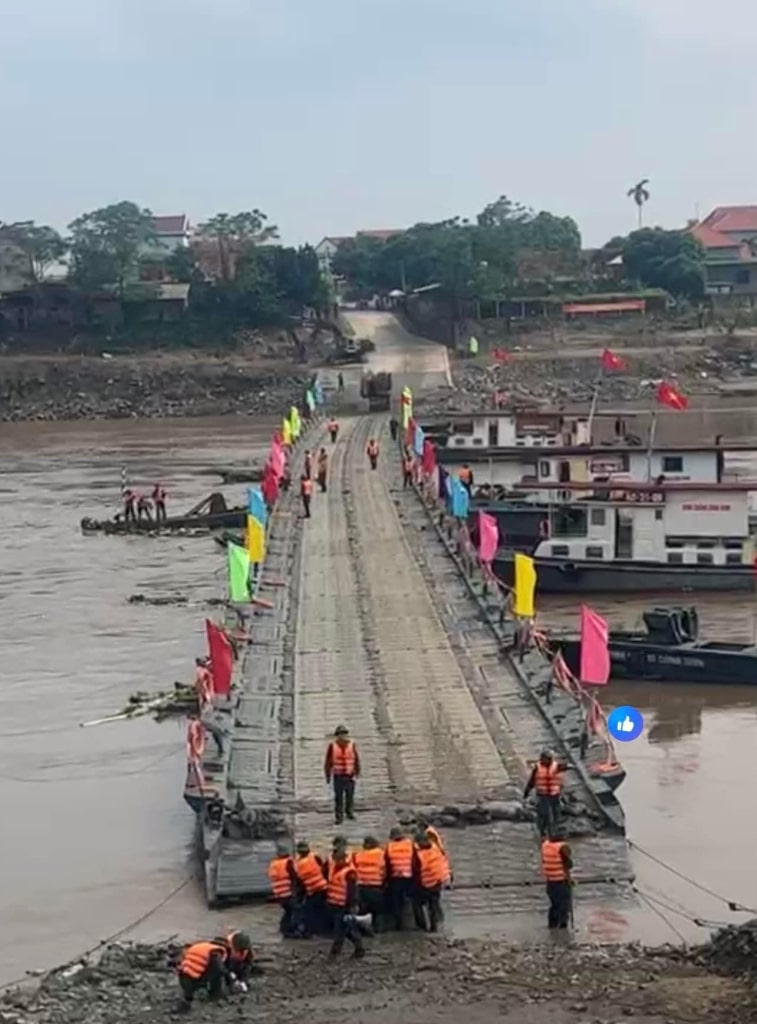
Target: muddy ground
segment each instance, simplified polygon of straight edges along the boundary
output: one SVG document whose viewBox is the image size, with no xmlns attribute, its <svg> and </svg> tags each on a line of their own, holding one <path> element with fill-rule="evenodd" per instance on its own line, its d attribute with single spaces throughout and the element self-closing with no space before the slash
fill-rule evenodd
<svg viewBox="0 0 757 1024">
<path fill-rule="evenodd" d="M 250 992 L 213 1005 L 199 995 L 189 1019 L 205 1022 L 248 1019 L 279 1024 L 307 1021 L 312 1024 L 341 1019 L 354 1024 L 450 1024 L 464 1019 L 470 1024 L 612 1024 L 629 1018 L 641 1024 L 676 1022 L 727 1024 L 757 1020 L 757 997 L 748 980 L 713 973 L 700 955 L 692 956 L 671 950 L 645 950 L 635 947 L 573 948 L 556 941 L 526 949 L 481 941 L 463 942 L 410 934 L 405 937 L 380 936 L 370 941 L 367 958 L 357 963 L 345 952 L 337 963 L 327 960 L 328 945 L 317 941 L 275 948 L 262 954 L 262 973 L 252 980 Z M 37 989 L 10 990 L 0 1002 L 0 1022 L 15 1024 L 159 1024 L 175 1016 L 178 989 L 171 963 L 179 953 L 177 946 L 109 946 L 98 965 L 50 974 Z"/>
<path fill-rule="evenodd" d="M 634 344 L 609 336 L 603 339 L 560 338 L 551 346 L 523 341 L 521 346 L 509 345 L 507 362 L 498 364 L 490 353 L 474 359 L 458 358 L 451 363 L 455 389 L 432 397 L 428 407 L 440 411 L 474 411 L 486 403 L 492 407 L 494 393 L 498 391 L 506 403 L 556 405 L 590 404 L 596 383 L 602 350 L 607 345 L 625 360 L 625 370 L 605 372 L 602 380 L 601 397 L 604 406 L 622 402 L 650 401 L 656 382 L 663 378 L 676 382 L 688 396 L 719 396 L 732 393 L 734 386 L 743 388 L 751 379 L 757 392 L 757 339 L 750 336 L 731 338 L 716 337 L 703 341 L 691 336 L 670 339 L 660 338 L 656 344 Z"/>
</svg>

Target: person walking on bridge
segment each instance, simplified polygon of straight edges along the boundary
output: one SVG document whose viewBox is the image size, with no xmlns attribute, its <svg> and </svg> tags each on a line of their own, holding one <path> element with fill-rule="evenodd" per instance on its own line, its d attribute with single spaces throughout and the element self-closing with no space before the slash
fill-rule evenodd
<svg viewBox="0 0 757 1024">
<path fill-rule="evenodd" d="M 560 809 L 560 796 L 562 788 L 562 775 L 567 769 L 567 764 L 557 761 L 550 750 L 543 750 L 530 775 L 524 791 L 524 799 L 527 799 L 534 788 L 537 795 L 537 823 L 541 837 L 547 835 L 552 827 L 556 825 L 559 817 Z"/>
<path fill-rule="evenodd" d="M 318 455 L 317 466 L 317 482 L 322 493 L 326 493 L 327 487 L 328 461 L 328 455 L 325 448 L 321 448 Z"/>
<path fill-rule="evenodd" d="M 311 503 L 313 483 L 309 476 L 303 473 L 300 480 L 300 493 L 303 510 L 303 518 L 311 518 Z"/>
<path fill-rule="evenodd" d="M 399 433 L 399 422 L 395 416 L 392 416 L 389 423 L 391 440 L 396 443 Z"/>
<path fill-rule="evenodd" d="M 327 428 L 332 444 L 335 444 L 337 440 L 339 429 L 339 425 L 336 419 L 332 416 L 328 423 Z"/>
<path fill-rule="evenodd" d="M 403 457 L 403 490 L 411 486 L 413 482 L 413 474 L 414 462 L 412 454 L 409 449 L 405 449 Z"/>
<path fill-rule="evenodd" d="M 372 437 L 367 444 L 366 451 L 370 464 L 372 470 L 376 470 L 379 453 L 379 447 L 377 441 Z"/>
<path fill-rule="evenodd" d="M 312 478 L 312 455 L 310 450 L 306 450 L 304 454 L 304 473 L 308 478 Z"/>
<path fill-rule="evenodd" d="M 349 737 L 349 731 L 344 725 L 340 725 L 335 729 L 334 740 L 330 742 L 327 748 L 324 763 L 324 772 L 327 784 L 333 784 L 335 815 L 336 824 L 342 823 L 346 813 L 347 819 L 354 820 L 354 797 L 356 781 L 360 774 L 360 761 L 356 744 Z"/>
<path fill-rule="evenodd" d="M 549 901 L 548 928 L 567 928 L 572 916 L 572 886 L 571 873 L 573 866 L 572 853 L 568 844 L 563 840 L 561 832 L 554 826 L 549 835 L 543 841 L 541 847 L 541 860 L 542 870 L 546 883 L 546 890 Z"/>
<path fill-rule="evenodd" d="M 339 371 L 337 375 L 337 386 L 338 392 L 344 392 L 345 389 L 344 378 L 342 371 Z"/>
</svg>

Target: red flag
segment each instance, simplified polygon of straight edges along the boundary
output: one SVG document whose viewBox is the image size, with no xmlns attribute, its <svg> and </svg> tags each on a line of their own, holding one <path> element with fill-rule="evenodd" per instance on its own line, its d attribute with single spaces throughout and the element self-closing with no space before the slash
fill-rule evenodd
<svg viewBox="0 0 757 1024">
<path fill-rule="evenodd" d="M 414 418 L 410 418 L 405 433 L 405 442 L 406 446 L 412 449 L 414 446 L 416 423 Z"/>
<path fill-rule="evenodd" d="M 424 445 L 422 459 L 422 467 L 423 473 L 429 476 L 435 472 L 437 464 L 436 457 L 436 449 L 434 444 L 427 437 L 424 441 Z"/>
<path fill-rule="evenodd" d="M 274 505 L 278 498 L 279 494 L 279 484 L 278 482 L 279 476 L 269 462 L 266 466 L 263 479 L 261 486 L 261 492 L 266 503 L 270 508 Z"/>
<path fill-rule="evenodd" d="M 602 368 L 607 371 L 611 371 L 615 370 L 619 371 L 627 368 L 627 363 L 622 357 L 607 348 L 602 352 L 601 360 Z"/>
<path fill-rule="evenodd" d="M 658 386 L 656 394 L 657 399 L 660 403 L 678 411 L 684 411 L 688 406 L 688 398 L 673 384 L 663 380 Z"/>
<path fill-rule="evenodd" d="M 496 362 L 500 363 L 504 363 L 508 362 L 510 358 L 510 354 L 507 350 L 500 348 L 495 348 L 493 351 L 493 357 Z"/>
<path fill-rule="evenodd" d="M 580 667 L 580 681 L 585 684 L 594 685 L 605 685 L 609 681 L 610 671 L 610 658 L 608 644 L 608 622 L 586 605 L 581 605 L 581 644 Z"/>
<path fill-rule="evenodd" d="M 206 628 L 210 658 L 212 669 L 214 692 L 218 695 L 224 696 L 229 694 L 230 689 L 233 660 L 232 648 L 225 632 L 208 619 L 206 623 Z"/>
</svg>

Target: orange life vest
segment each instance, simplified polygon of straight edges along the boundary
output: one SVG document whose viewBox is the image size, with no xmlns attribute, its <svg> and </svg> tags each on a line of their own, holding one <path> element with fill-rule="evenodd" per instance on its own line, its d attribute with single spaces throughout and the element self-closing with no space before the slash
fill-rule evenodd
<svg viewBox="0 0 757 1024">
<path fill-rule="evenodd" d="M 301 492 L 303 496 L 309 496 L 312 494 L 313 484 L 311 479 L 308 478 L 301 481 Z"/>
<path fill-rule="evenodd" d="M 277 856 L 271 860 L 268 869 L 268 877 L 270 881 L 273 895 L 275 899 L 285 899 L 291 896 L 293 892 L 293 888 L 289 870 L 290 866 L 293 862 L 291 856 Z"/>
<path fill-rule="evenodd" d="M 356 767 L 355 746 L 354 742 L 350 741 L 343 746 L 336 742 L 332 742 L 330 746 L 331 752 L 331 766 L 333 775 L 348 776 L 354 776 Z"/>
<path fill-rule="evenodd" d="M 472 472 L 470 468 L 463 467 L 459 470 L 458 475 L 459 479 L 465 484 L 470 484 L 472 477 Z"/>
<path fill-rule="evenodd" d="M 384 850 L 377 848 L 359 850 L 353 856 L 354 865 L 357 872 L 358 883 L 364 886 L 379 887 L 384 884 L 385 876 L 385 859 Z"/>
<path fill-rule="evenodd" d="M 338 425 L 337 420 L 331 419 L 328 424 L 328 430 L 333 433 L 338 431 Z"/>
<path fill-rule="evenodd" d="M 393 878 L 412 878 L 413 841 L 407 837 L 402 839 L 389 840 L 386 847 L 386 855 L 391 866 L 392 874 Z"/>
<path fill-rule="evenodd" d="M 403 461 L 403 466 L 405 473 L 411 473 L 413 469 L 413 460 L 411 456 L 406 456 Z"/>
<path fill-rule="evenodd" d="M 443 855 L 438 847 L 432 843 L 428 848 L 420 847 L 416 851 L 420 866 L 420 884 L 422 888 L 429 889 L 441 884 L 445 881 L 446 868 Z"/>
<path fill-rule="evenodd" d="M 368 444 L 366 451 L 369 457 L 374 457 L 378 456 L 379 452 L 379 448 L 377 442 L 372 442 Z"/>
<path fill-rule="evenodd" d="M 330 855 L 326 860 L 326 878 L 328 882 L 331 879 L 336 869 L 336 863 L 333 855 Z M 347 852 L 347 862 L 350 866 L 354 866 L 354 854 Z"/>
<path fill-rule="evenodd" d="M 205 747 L 205 732 L 202 723 L 197 719 L 193 719 L 189 721 L 187 729 L 187 750 L 188 760 L 193 761 L 197 761 L 201 760 Z"/>
<path fill-rule="evenodd" d="M 346 864 L 332 872 L 331 878 L 328 884 L 327 897 L 327 901 L 331 906 L 343 908 L 347 906 L 348 898 L 348 882 L 351 874 L 354 875 L 355 868 L 350 864 Z"/>
<path fill-rule="evenodd" d="M 426 834 L 429 838 L 437 847 L 442 855 L 445 869 L 445 876 L 443 880 L 446 884 L 451 878 L 451 872 L 448 855 L 444 844 L 438 831 L 433 826 L 429 825 L 425 830 Z"/>
<path fill-rule="evenodd" d="M 537 764 L 535 778 L 535 788 L 538 795 L 557 796 L 561 793 L 561 785 L 560 770 L 556 761 L 552 761 L 549 765 Z"/>
<path fill-rule="evenodd" d="M 547 839 L 543 841 L 541 848 L 541 857 L 542 869 L 544 876 L 547 881 L 564 881 L 568 880 L 568 872 L 564 864 L 561 856 L 561 852 L 565 844 L 561 841 L 552 841 Z"/>
<path fill-rule="evenodd" d="M 310 853 L 302 857 L 299 857 L 295 862 L 295 871 L 305 890 L 306 895 L 311 895 L 318 892 L 323 891 L 327 888 L 327 883 L 320 864 L 314 853 Z"/>
<path fill-rule="evenodd" d="M 218 953 L 225 961 L 228 951 L 218 943 L 205 941 L 194 943 L 185 949 L 179 968 L 180 973 L 196 980 L 203 976 L 213 955 Z"/>
<path fill-rule="evenodd" d="M 202 704 L 212 703 L 213 693 L 213 679 L 211 671 L 206 666 L 197 666 L 195 680 L 199 698 Z"/>
</svg>

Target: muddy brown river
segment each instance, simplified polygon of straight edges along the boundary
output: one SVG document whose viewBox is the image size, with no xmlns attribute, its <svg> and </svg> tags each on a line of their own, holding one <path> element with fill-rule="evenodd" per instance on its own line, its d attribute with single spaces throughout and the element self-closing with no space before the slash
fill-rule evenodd
<svg viewBox="0 0 757 1024">
<path fill-rule="evenodd" d="M 78 521 L 86 514 L 108 516 L 117 510 L 123 465 L 132 484 L 147 486 L 160 479 L 169 491 L 169 510 L 187 510 L 218 484 L 199 469 L 241 461 L 262 452 L 273 424 L 238 417 L 229 420 L 0 426 L 0 650 L 2 654 L 2 717 L 0 723 L 0 805 L 3 809 L 0 903 L 0 983 L 75 956 L 149 911 L 190 875 L 193 816 L 181 799 L 185 767 L 184 724 L 144 719 L 83 729 L 80 723 L 117 712 L 136 689 L 157 690 L 191 678 L 194 657 L 204 650 L 204 601 L 223 593 L 225 564 L 211 538 L 132 538 L 82 537 Z M 724 897 L 757 908 L 753 850 L 757 829 L 752 810 L 757 690 L 615 683 L 607 689 L 604 704 L 630 703 L 642 710 L 647 724 L 642 738 L 619 751 L 629 773 L 621 792 L 628 819 L 628 834 L 641 848 Z M 651 898 L 656 937 L 698 939 L 707 934 L 684 915 L 720 922 L 741 920 L 717 900 L 635 853 L 640 888 Z M 198 887 L 191 883 L 133 934 L 149 938 L 224 927 L 221 914 L 210 925 Z M 752 638 L 756 609 L 748 600 L 721 597 L 697 600 L 704 631 L 712 637 Z M 638 625 L 645 602 L 591 602 L 615 624 Z M 563 599 L 542 599 L 540 615 L 545 624 L 576 626 L 577 606 Z M 187 607 L 129 605 L 133 593 L 187 596 Z M 226 497 L 243 499 L 244 488 L 225 487 Z M 629 937 L 620 918 L 616 938 Z"/>
</svg>

